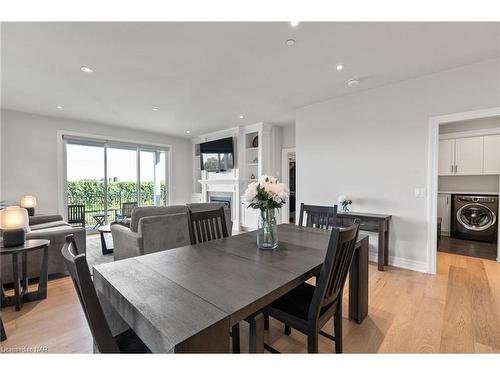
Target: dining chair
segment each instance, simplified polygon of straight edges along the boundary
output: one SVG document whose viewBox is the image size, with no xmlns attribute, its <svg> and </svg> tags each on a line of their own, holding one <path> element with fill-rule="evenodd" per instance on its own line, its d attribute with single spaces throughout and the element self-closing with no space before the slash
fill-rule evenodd
<svg viewBox="0 0 500 375">
<path fill-rule="evenodd" d="M 355 247 L 359 231 L 359 219 L 349 228 L 333 228 L 329 241 L 326 255 L 316 287 L 305 282 L 264 308 L 264 313 L 307 335 L 308 353 L 318 353 L 318 333 L 334 341 L 336 353 L 342 353 L 343 349 L 342 338 L 342 307 L 343 289 L 355 251 Z M 322 331 L 323 326 L 333 317 L 334 326 L 334 336 Z M 271 352 L 278 353 L 275 349 L 266 344 L 265 348 Z"/>
<path fill-rule="evenodd" d="M 73 281 L 78 297 L 93 337 L 95 345 L 100 353 L 150 353 L 150 351 L 132 329 L 128 330 L 115 336 L 112 335 L 111 330 L 107 322 L 92 281 L 85 254 L 79 254 L 76 245 L 73 235 L 67 235 L 65 243 L 61 251 L 67 268 Z"/>
<path fill-rule="evenodd" d="M 332 227 L 336 226 L 337 218 L 337 205 L 331 206 L 306 205 L 301 202 L 299 219 L 298 224 L 299 226 L 312 227 L 324 229 L 328 229 Z M 306 219 L 306 221 L 304 225 L 304 215 Z"/>
<path fill-rule="evenodd" d="M 188 209 L 188 223 L 190 239 L 192 245 L 218 239 L 230 237 L 227 229 L 225 217 L 224 208 L 221 207 L 215 210 L 199 211 L 194 212 L 190 209 Z"/>
<path fill-rule="evenodd" d="M 4 326 L 1 316 L 0 317 L 0 341 L 5 341 L 7 338 L 6 332 Z"/>
</svg>

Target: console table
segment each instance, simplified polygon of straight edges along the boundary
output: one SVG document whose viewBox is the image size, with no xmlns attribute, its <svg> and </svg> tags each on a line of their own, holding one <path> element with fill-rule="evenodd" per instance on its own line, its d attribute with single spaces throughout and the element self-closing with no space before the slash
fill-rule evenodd
<svg viewBox="0 0 500 375">
<path fill-rule="evenodd" d="M 3 284 L 0 279 L 0 306 L 5 307 L 15 305 L 16 311 L 20 310 L 24 302 L 30 302 L 46 298 L 47 294 L 48 266 L 48 248 L 51 241 L 43 239 L 28 240 L 22 245 L 11 247 L 3 247 L 3 244 L 0 244 L 0 256 L 12 256 L 14 283 L 14 296 L 7 296 L 3 288 Z M 42 250 L 43 254 L 38 287 L 37 291 L 28 292 L 27 260 L 28 252 Z M 20 273 L 18 257 L 22 256 L 22 268 Z"/>
<path fill-rule="evenodd" d="M 337 225 L 344 227 L 352 225 L 353 221 L 356 219 L 360 220 L 360 229 L 365 231 L 378 232 L 378 271 L 384 271 L 384 267 L 388 265 L 388 259 L 389 229 L 389 223 L 392 217 L 392 215 L 351 212 L 338 211 L 337 216 Z"/>
</svg>

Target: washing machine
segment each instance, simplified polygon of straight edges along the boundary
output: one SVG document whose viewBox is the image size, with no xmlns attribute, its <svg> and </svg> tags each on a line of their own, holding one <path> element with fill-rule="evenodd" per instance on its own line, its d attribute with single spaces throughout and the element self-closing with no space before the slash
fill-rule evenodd
<svg viewBox="0 0 500 375">
<path fill-rule="evenodd" d="M 451 235 L 456 238 L 495 243 L 497 242 L 498 224 L 498 195 L 453 195 L 452 203 L 452 222 Z"/>
</svg>

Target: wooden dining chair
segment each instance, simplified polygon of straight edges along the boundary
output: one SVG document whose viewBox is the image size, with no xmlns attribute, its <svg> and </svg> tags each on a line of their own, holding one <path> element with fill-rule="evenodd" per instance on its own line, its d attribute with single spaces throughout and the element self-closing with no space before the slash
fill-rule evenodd
<svg viewBox="0 0 500 375">
<path fill-rule="evenodd" d="M 198 211 L 194 212 L 188 208 L 188 223 L 190 239 L 192 245 L 218 239 L 230 237 L 227 229 L 225 217 L 224 208 L 220 207 L 219 209 L 204 211 Z"/>
<path fill-rule="evenodd" d="M 304 283 L 264 308 L 264 313 L 307 335 L 308 353 L 318 353 L 318 333 L 335 341 L 335 353 L 342 353 L 343 349 L 342 340 L 342 307 L 343 289 L 355 251 L 355 247 L 359 231 L 359 220 L 356 220 L 354 225 L 347 228 L 333 228 L 328 245 L 326 256 L 320 274 L 319 279 L 316 286 Z M 334 326 L 334 336 L 322 331 L 322 327 L 333 317 Z M 265 344 L 266 350 L 277 353 L 275 349 Z"/>
<path fill-rule="evenodd" d="M 6 332 L 4 326 L 1 316 L 0 317 L 0 341 L 5 341 L 7 338 Z"/>
<path fill-rule="evenodd" d="M 100 353 L 150 353 L 150 351 L 132 329 L 128 330 L 116 336 L 112 335 L 111 330 L 107 322 L 92 281 L 85 254 L 79 254 L 76 245 L 73 235 L 67 235 L 65 243 L 61 251 L 67 268 L 73 281 L 80 303 L 82 307 L 96 346 Z"/>
<path fill-rule="evenodd" d="M 298 224 L 300 226 L 312 227 L 324 229 L 328 229 L 336 226 L 337 218 L 337 205 L 331 206 L 306 205 L 303 203 L 301 203 L 300 210 L 300 214 Z M 306 221 L 304 225 L 304 215 L 306 219 Z"/>
</svg>

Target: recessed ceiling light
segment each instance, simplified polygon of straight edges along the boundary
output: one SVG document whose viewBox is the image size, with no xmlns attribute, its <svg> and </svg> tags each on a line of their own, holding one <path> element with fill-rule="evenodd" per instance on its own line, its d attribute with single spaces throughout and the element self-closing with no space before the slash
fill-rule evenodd
<svg viewBox="0 0 500 375">
<path fill-rule="evenodd" d="M 350 86 L 355 86 L 359 84 L 360 82 L 360 80 L 356 78 L 352 78 L 354 79 L 350 79 L 347 81 L 347 85 Z"/>
<path fill-rule="evenodd" d="M 87 73 L 92 73 L 95 71 L 91 68 L 86 66 L 83 66 L 80 68 L 82 72 Z"/>
<path fill-rule="evenodd" d="M 339 64 L 336 66 L 336 70 L 339 71 L 343 70 L 344 66 L 343 64 Z"/>
<path fill-rule="evenodd" d="M 289 39 L 286 41 L 286 45 L 288 46 L 292 46 L 297 42 L 293 39 Z"/>
<path fill-rule="evenodd" d="M 244 116 L 242 115 L 239 116 L 240 119 L 244 119 Z"/>
<path fill-rule="evenodd" d="M 156 112 L 160 110 L 159 109 L 155 107 L 156 108 L 152 108 L 152 110 Z"/>
<path fill-rule="evenodd" d="M 295 27 L 299 25 L 301 23 L 298 21 L 291 21 L 290 24 L 292 27 Z"/>
<path fill-rule="evenodd" d="M 190 130 L 187 130 L 186 133 L 189 134 L 190 134 Z"/>
<path fill-rule="evenodd" d="M 64 107 L 59 105 L 56 107 L 58 110 L 62 110 L 63 108 Z"/>
</svg>

